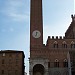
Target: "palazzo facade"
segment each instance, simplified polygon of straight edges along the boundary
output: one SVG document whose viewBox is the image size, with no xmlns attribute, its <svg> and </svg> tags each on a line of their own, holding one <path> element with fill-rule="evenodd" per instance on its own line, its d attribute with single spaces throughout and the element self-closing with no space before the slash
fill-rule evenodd
<svg viewBox="0 0 75 75">
<path fill-rule="evenodd" d="M 74 59 L 72 56 L 75 54 L 73 54 L 75 51 L 75 16 L 73 15 L 71 15 L 72 21 L 70 25 L 65 33 L 65 36 L 64 37 L 60 36 L 61 37 L 55 36 L 57 37 L 51 36 L 53 37 L 49 36 L 48 37 L 46 42 L 46 46 L 44 43 L 43 45 L 43 22 L 42 7 L 42 0 L 31 0 L 30 13 L 30 52 L 29 67 L 29 75 L 75 75 L 75 69 L 72 69 L 72 65 L 71 64 Z M 73 58 L 73 60 L 70 59 Z M 74 65 L 74 62 L 73 63 Z"/>
</svg>

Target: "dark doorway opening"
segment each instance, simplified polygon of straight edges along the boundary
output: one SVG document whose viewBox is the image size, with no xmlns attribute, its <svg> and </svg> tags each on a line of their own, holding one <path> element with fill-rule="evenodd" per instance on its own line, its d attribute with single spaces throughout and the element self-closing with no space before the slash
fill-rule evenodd
<svg viewBox="0 0 75 75">
<path fill-rule="evenodd" d="M 33 68 L 33 75 L 44 75 L 44 66 L 40 64 L 36 64 Z"/>
</svg>

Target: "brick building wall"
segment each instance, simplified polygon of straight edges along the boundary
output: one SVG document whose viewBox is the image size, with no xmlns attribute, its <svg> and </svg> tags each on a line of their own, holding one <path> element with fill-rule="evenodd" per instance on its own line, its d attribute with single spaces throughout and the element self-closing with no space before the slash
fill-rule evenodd
<svg viewBox="0 0 75 75">
<path fill-rule="evenodd" d="M 2 50 L 4 51 L 0 51 L 0 75 L 24 75 L 24 53 L 25 52 L 21 51 L 7 50 Z"/>
</svg>

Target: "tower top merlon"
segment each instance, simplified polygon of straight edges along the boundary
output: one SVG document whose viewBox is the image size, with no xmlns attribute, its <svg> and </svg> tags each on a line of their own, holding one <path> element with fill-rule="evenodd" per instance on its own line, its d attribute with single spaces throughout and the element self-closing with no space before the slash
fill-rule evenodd
<svg viewBox="0 0 75 75">
<path fill-rule="evenodd" d="M 71 15 L 72 21 L 75 21 L 75 15 Z"/>
</svg>

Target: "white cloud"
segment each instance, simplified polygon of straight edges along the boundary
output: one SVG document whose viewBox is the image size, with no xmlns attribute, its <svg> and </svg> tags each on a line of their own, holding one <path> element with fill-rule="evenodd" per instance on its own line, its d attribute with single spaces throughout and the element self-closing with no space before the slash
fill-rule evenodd
<svg viewBox="0 0 75 75">
<path fill-rule="evenodd" d="M 23 4 L 23 0 L 9 0 L 9 3 L 10 5 L 15 7 L 16 6 L 22 6 Z"/>
<path fill-rule="evenodd" d="M 24 0 L 7 0 L 7 1 L 4 6 L 1 10 L 0 12 L 6 16 L 8 16 L 6 17 L 10 19 L 11 20 L 17 21 L 21 22 L 19 21 L 24 21 L 28 20 L 29 14 L 24 10 L 25 8 Z"/>
<path fill-rule="evenodd" d="M 7 28 L 9 29 L 6 28 L 4 29 L 2 29 L 1 32 L 13 32 L 14 30 L 14 28 Z"/>
<path fill-rule="evenodd" d="M 23 21 L 27 20 L 29 16 L 24 14 L 13 13 L 9 13 L 8 15 L 12 20 L 17 21 Z"/>
</svg>

